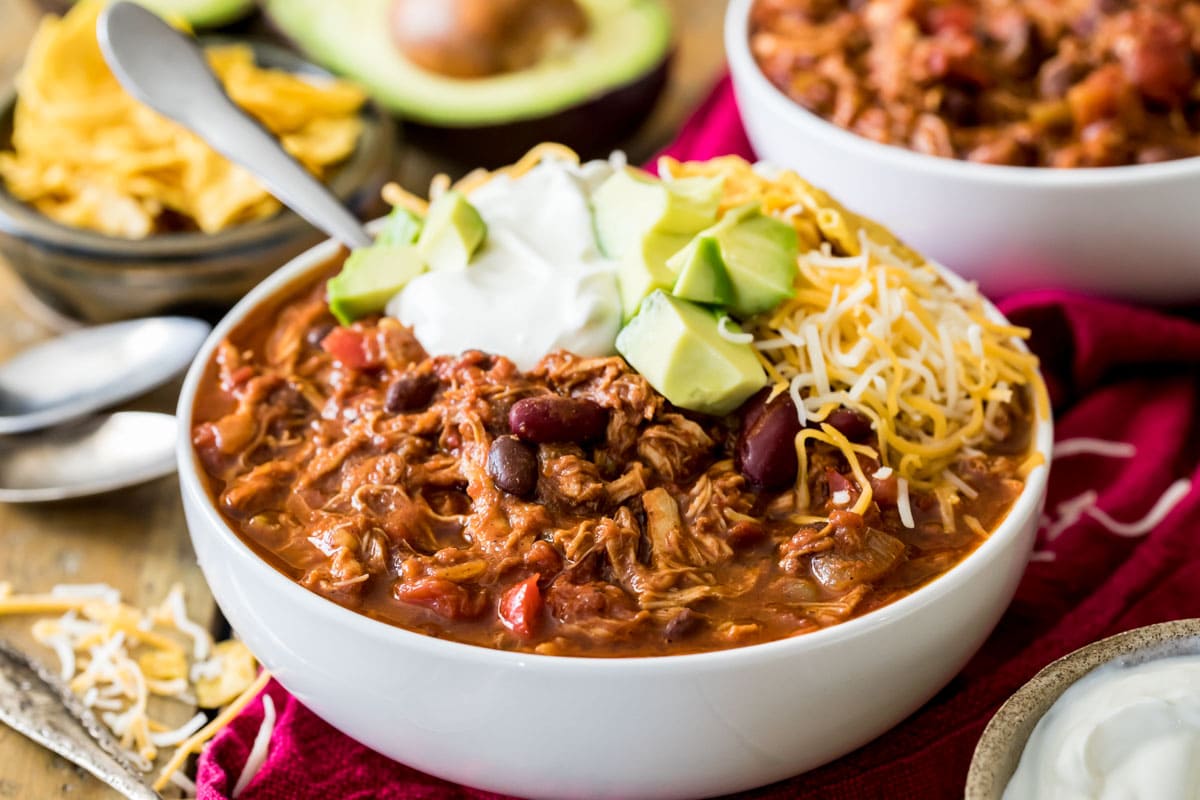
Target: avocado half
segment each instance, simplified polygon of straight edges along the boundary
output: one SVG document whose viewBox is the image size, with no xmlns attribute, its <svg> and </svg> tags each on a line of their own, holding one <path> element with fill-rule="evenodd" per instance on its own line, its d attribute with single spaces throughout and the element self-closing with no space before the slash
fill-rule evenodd
<svg viewBox="0 0 1200 800">
<path fill-rule="evenodd" d="M 175 15 L 181 17 L 195 28 L 213 28 L 230 24 L 249 15 L 255 9 L 255 0 L 134 0 L 137 2 L 163 16 Z M 39 0 L 39 4 L 48 11 L 60 14 L 65 13 L 75 0 Z"/>
<path fill-rule="evenodd" d="M 427 145 L 476 163 L 492 165 L 512 160 L 538 141 L 562 141 L 588 156 L 594 155 L 636 129 L 656 101 L 666 83 L 671 45 L 671 18 L 662 0 L 578 0 L 589 20 L 588 32 L 566 52 L 523 70 L 483 78 L 461 79 L 443 76 L 420 67 L 405 58 L 390 37 L 388 21 L 390 0 L 358 0 L 352 3 L 323 0 L 263 0 L 262 7 L 270 22 L 310 59 L 363 85 L 380 104 L 408 122 L 409 135 Z"/>
</svg>

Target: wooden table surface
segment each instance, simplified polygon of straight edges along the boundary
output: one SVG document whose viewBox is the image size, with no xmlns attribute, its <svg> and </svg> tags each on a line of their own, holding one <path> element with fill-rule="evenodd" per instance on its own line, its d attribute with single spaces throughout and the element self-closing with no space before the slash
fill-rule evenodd
<svg viewBox="0 0 1200 800">
<path fill-rule="evenodd" d="M 44 591 L 59 582 L 106 582 L 120 589 L 128 601 L 143 607 L 158 602 L 174 582 L 183 582 L 193 618 L 217 626 L 220 617 L 198 569 L 187 537 L 176 479 L 172 477 L 151 484 L 97 498 L 53 504 L 22 506 L 0 504 L 0 581 L 10 581 L 17 592 Z M 626 146 L 633 157 L 644 157 L 669 139 L 691 107 L 702 98 L 722 68 L 721 24 L 725 0 L 670 0 L 675 14 L 678 41 L 672 78 L 665 97 L 640 133 Z M 30 800 L 66 796 L 80 800 L 108 800 L 116 795 L 86 774 L 0 725 L 0 800 Z M 63 322 L 40 309 L 26 294 L 8 269 L 0 262 L 0 360 L 54 332 Z M 31 0 L 0 0 L 0 93 L 7 88 L 25 50 L 40 11 Z M 429 178 L 446 165 L 411 147 L 404 150 L 396 178 L 418 191 L 428 185 Z M 31 618 L 0 618 L 0 635 L 53 664 L 53 655 L 33 642 L 29 634 Z M 179 386 L 173 383 L 131 405 L 146 410 L 172 411 Z"/>
</svg>

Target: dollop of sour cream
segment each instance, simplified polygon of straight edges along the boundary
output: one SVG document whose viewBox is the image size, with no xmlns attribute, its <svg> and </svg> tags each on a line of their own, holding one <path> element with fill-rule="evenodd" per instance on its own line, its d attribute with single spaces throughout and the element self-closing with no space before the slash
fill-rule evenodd
<svg viewBox="0 0 1200 800">
<path fill-rule="evenodd" d="M 1023 752 L 1018 767 L 1003 796 L 1004 800 L 1188 800 L 1200 796 L 1200 655 L 1162 658 L 1134 666 L 1107 665 L 1094 670 L 1069 687 L 1037 724 Z"/>
<path fill-rule="evenodd" d="M 614 262 L 602 255 L 596 241 L 589 202 L 590 195 L 613 171 L 615 165 L 601 160 L 578 165 L 559 160 L 546 160 L 520 177 L 496 176 L 468 196 L 488 226 L 485 242 L 465 270 L 428 272 L 412 280 L 387 306 L 387 314 L 412 327 L 417 338 L 431 354 L 456 354 L 472 348 L 506 356 L 526 371 L 550 351 L 561 348 L 586 356 L 612 355 L 622 316 Z"/>
</svg>

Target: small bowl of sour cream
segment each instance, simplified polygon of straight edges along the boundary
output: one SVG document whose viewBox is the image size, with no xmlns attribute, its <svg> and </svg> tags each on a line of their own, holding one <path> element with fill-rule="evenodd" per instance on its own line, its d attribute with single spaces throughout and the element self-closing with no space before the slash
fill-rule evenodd
<svg viewBox="0 0 1200 800">
<path fill-rule="evenodd" d="M 965 800 L 1046 800 L 1053 798 L 1092 800 L 1191 797 L 1200 795 L 1200 618 L 1149 625 L 1112 636 L 1075 651 L 1045 667 L 1006 702 L 988 724 L 976 748 L 967 779 Z"/>
</svg>

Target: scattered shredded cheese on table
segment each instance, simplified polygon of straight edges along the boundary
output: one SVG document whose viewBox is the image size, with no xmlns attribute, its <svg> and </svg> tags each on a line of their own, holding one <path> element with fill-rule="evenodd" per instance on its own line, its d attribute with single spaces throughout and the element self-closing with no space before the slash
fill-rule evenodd
<svg viewBox="0 0 1200 800">
<path fill-rule="evenodd" d="M 14 594 L 10 582 L 0 582 L 0 615 L 48 615 L 32 625 L 33 638 L 54 651 L 60 663 L 60 677 L 116 736 L 131 763 L 148 773 L 164 749 L 174 748 L 153 788 L 161 792 L 169 783 L 192 795 L 196 787 L 179 771 L 187 760 L 255 698 L 271 676 L 260 669 L 244 643 L 234 639 L 215 643 L 206 628 L 188 617 L 182 586 L 174 585 L 160 605 L 147 611 L 123 604 L 119 590 L 105 584 L 55 585 L 47 594 Z M 151 704 L 159 697 L 191 707 L 224 708 L 212 719 L 202 711 L 180 725 L 172 728 L 152 716 Z"/>
</svg>

